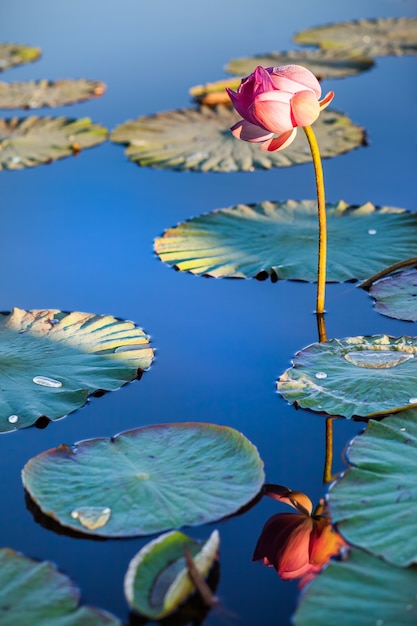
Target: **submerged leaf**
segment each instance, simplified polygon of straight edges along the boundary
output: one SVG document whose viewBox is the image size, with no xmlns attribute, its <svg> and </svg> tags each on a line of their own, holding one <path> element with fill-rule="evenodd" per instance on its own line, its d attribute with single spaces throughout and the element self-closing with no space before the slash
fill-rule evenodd
<svg viewBox="0 0 417 626">
<path fill-rule="evenodd" d="M 220 210 L 188 220 L 171 229 L 155 240 L 155 250 L 162 261 L 182 271 L 218 277 L 250 278 L 271 276 L 273 280 L 284 279 L 315 281 L 317 277 L 317 240 L 318 234 L 316 201 L 305 200 L 297 202 L 289 200 L 285 202 L 263 202 L 256 205 L 240 205 Z M 396 261 L 410 256 L 417 248 L 417 214 L 387 207 L 378 208 L 370 203 L 355 207 L 341 201 L 337 204 L 327 204 L 328 246 L 327 280 L 333 282 L 362 279 Z"/>
<path fill-rule="evenodd" d="M 129 159 L 141 166 L 208 172 L 231 172 L 289 166 L 308 162 L 312 160 L 306 139 L 300 131 L 293 143 L 284 151 L 267 152 L 260 149 L 259 145 L 237 140 L 232 135 L 230 129 L 240 118 L 232 108 L 225 106 L 210 107 L 203 106 L 199 108 L 170 111 L 126 122 L 111 132 L 110 140 L 116 143 L 127 144 L 126 155 Z M 355 125 L 344 115 L 335 111 L 324 110 L 314 126 L 323 158 L 328 158 L 350 151 L 364 144 L 365 138 L 363 129 Z"/>
<path fill-rule="evenodd" d="M 106 86 L 103 82 L 81 79 L 76 80 L 62 80 L 52 81 L 44 80 L 8 83 L 0 82 L 0 109 L 18 108 L 31 109 L 43 107 L 54 107 L 58 106 L 86 100 L 100 96 L 105 92 Z"/>
<path fill-rule="evenodd" d="M 186 549 L 190 552 L 195 566 L 202 577 L 207 575 L 217 555 L 220 541 L 218 532 L 216 529 L 203 545 L 179 531 L 172 531 L 160 536 L 147 544 L 140 550 L 130 563 L 125 577 L 124 586 L 125 595 L 128 603 L 135 611 L 151 619 L 158 620 L 174 612 L 188 596 L 195 592 L 196 588 L 188 572 L 185 557 Z"/>
<path fill-rule="evenodd" d="M 414 626 L 417 619 L 416 589 L 417 585 L 417 566 L 404 569 L 394 567 L 384 561 L 359 550 L 352 550 L 347 558 L 341 562 L 331 562 L 320 575 L 306 587 L 293 620 L 294 626 L 321 626 L 325 624 L 343 626 L 400 626 Z"/>
<path fill-rule="evenodd" d="M 95 608 L 79 605 L 80 596 L 79 591 L 68 577 L 58 571 L 52 563 L 34 561 L 8 548 L 2 548 L 0 552 L 0 626 L 28 626 L 28 624 L 54 626 L 122 626 L 121 622 L 110 614 Z"/>
<path fill-rule="evenodd" d="M 408 321 L 413 321 L 417 322 L 417 269 L 407 270 L 382 279 L 373 284 L 370 290 L 370 294 L 375 300 L 375 311 L 392 318 Z"/>
<path fill-rule="evenodd" d="M 21 169 L 51 162 L 58 159 L 77 154 L 83 149 L 95 146 L 105 141 L 107 137 L 107 129 L 97 124 L 93 124 L 88 117 L 78 120 L 63 118 L 41 117 L 32 116 L 23 118 L 0 119 L 0 170 L 5 169 L 14 170 Z"/>
<path fill-rule="evenodd" d="M 53 421 L 84 405 L 88 395 L 98 390 L 114 390 L 138 377 L 138 373 L 149 368 L 153 358 L 153 351 L 149 346 L 149 339 L 142 329 L 129 322 L 110 317 L 78 312 L 67 313 L 56 310 L 41 310 L 27 311 L 16 308 L 9 314 L 0 314 L 0 433 L 33 425 L 39 417 L 46 416 Z"/>
<path fill-rule="evenodd" d="M 355 55 L 319 49 L 319 50 L 276 52 L 245 58 L 235 59 L 229 62 L 225 69 L 230 73 L 235 75 L 246 76 L 254 71 L 255 67 L 259 65 L 266 67 L 279 66 L 290 64 L 296 64 L 301 65 L 308 69 L 320 79 L 333 78 L 338 78 L 357 74 L 363 71 L 370 69 L 374 64 L 373 59 L 362 55 Z"/>
<path fill-rule="evenodd" d="M 236 430 L 211 424 L 179 423 L 144 427 L 122 433 L 110 439 L 92 439 L 80 442 L 72 447 L 64 446 L 49 450 L 33 458 L 26 464 L 22 475 L 25 488 L 44 513 L 57 521 L 62 525 L 81 532 L 110 537 L 120 537 L 151 534 L 186 525 L 193 526 L 213 521 L 235 512 L 257 495 L 264 481 L 263 464 L 254 445 Z M 93 528 L 86 522 L 85 511 L 92 508 L 107 517 L 105 523 Z"/>
<path fill-rule="evenodd" d="M 393 564 L 403 567 L 417 562 L 417 539 L 415 531 L 415 521 L 417 517 L 417 489 L 416 485 L 417 465 L 417 409 L 413 408 L 386 418 L 380 422 L 370 420 L 364 433 L 354 438 L 347 451 L 347 458 L 351 466 L 339 481 L 332 486 L 329 496 L 329 504 L 332 518 L 341 533 L 349 543 L 359 546 Z"/>
<path fill-rule="evenodd" d="M 409 337 L 390 337 L 386 335 L 377 335 L 370 337 L 358 336 L 312 344 L 296 354 L 293 360 L 293 367 L 282 374 L 278 381 L 278 390 L 288 402 L 304 408 L 349 418 L 353 416 L 368 417 L 396 412 L 417 404 L 417 338 Z"/>
<path fill-rule="evenodd" d="M 394 18 L 363 19 L 355 21 L 325 25 L 299 32 L 294 37 L 295 42 L 302 45 L 317 45 L 324 49 L 333 51 L 337 50 L 353 51 L 358 54 L 364 54 L 372 57 L 387 55 L 405 55 L 417 53 L 417 18 Z"/>
<path fill-rule="evenodd" d="M 40 48 L 25 46 L 27 45 L 4 43 L 0 43 L 0 71 L 22 64 L 35 61 L 41 56 L 41 50 Z"/>
</svg>

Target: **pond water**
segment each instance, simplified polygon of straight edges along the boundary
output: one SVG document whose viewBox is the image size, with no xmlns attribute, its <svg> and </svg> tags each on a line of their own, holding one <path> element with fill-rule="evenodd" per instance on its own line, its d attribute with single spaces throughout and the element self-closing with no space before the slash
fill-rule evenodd
<svg viewBox="0 0 417 626">
<path fill-rule="evenodd" d="M 0 543 L 36 559 L 52 561 L 79 585 L 84 603 L 104 608 L 128 623 L 130 618 L 121 583 L 129 561 L 148 539 L 110 540 L 75 539 L 48 529 L 36 522 L 27 507 L 19 472 L 29 458 L 49 448 L 93 437 L 106 437 L 141 425 L 175 421 L 200 421 L 232 426 L 245 434 L 257 447 L 264 462 L 267 480 L 304 492 L 315 502 L 323 495 L 324 417 L 291 407 L 275 393 L 275 382 L 297 351 L 318 339 L 314 310 L 315 286 L 305 283 L 209 280 L 174 272 L 154 257 L 153 240 L 169 226 L 217 208 L 258 201 L 315 198 L 312 165 L 246 173 L 214 174 L 182 173 L 138 167 L 127 161 L 120 146 L 109 143 L 47 166 L 1 174 L 0 234 L 2 255 L 0 310 L 51 308 L 109 314 L 134 321 L 151 335 L 157 356 L 153 366 L 140 381 L 89 402 L 86 407 L 44 429 L 30 428 L 0 437 L 1 490 Z M 188 106 L 190 86 L 226 77 L 222 67 L 232 58 L 296 47 L 290 39 L 295 32 L 315 25 L 364 17 L 413 16 L 416 2 L 404 0 L 353 0 L 343 4 L 328 0 L 280 2 L 270 0 L 197 3 L 187 0 L 150 2 L 105 0 L 85 2 L 2 0 L 0 8 L 0 40 L 41 46 L 42 60 L 6 72 L 3 81 L 86 77 L 106 82 L 107 93 L 94 101 L 38 113 L 91 118 L 111 129 L 130 118 Z M 383 58 L 369 71 L 352 78 L 325 82 L 324 91 L 335 90 L 334 106 L 367 130 L 369 146 L 324 162 L 327 200 L 416 208 L 415 149 L 416 57 Z M 235 622 L 243 626 L 289 623 L 298 595 L 297 582 L 282 582 L 273 570 L 251 560 L 256 541 L 267 518 L 285 508 L 266 498 L 244 514 L 188 531 L 195 538 L 205 538 L 214 527 L 221 535 L 220 579 L 217 590 L 222 605 L 206 617 L 207 626 Z M 415 335 L 415 326 L 376 314 L 369 296 L 351 284 L 328 285 L 326 322 L 328 338 L 382 333 Z M 363 429 L 362 424 L 341 420 L 335 423 L 335 470 L 343 468 L 341 453 L 348 440 Z"/>
</svg>

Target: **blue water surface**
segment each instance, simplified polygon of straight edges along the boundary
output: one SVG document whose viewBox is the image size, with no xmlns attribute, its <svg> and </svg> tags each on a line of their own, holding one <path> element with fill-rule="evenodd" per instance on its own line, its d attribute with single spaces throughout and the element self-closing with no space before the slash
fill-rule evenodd
<svg viewBox="0 0 417 626">
<path fill-rule="evenodd" d="M 217 208 L 257 201 L 314 198 L 315 189 L 312 165 L 247 173 L 213 174 L 183 173 L 136 167 L 125 158 L 122 147 L 109 143 L 47 166 L 13 172 L 0 172 L 1 310 L 48 308 L 110 314 L 135 321 L 150 334 L 158 356 L 141 381 L 88 403 L 85 408 L 41 430 L 33 427 L 0 437 L 1 492 L 0 543 L 36 559 L 53 561 L 80 586 L 83 602 L 104 608 L 129 623 L 122 582 L 129 561 L 146 540 L 104 541 L 82 540 L 55 533 L 36 523 L 26 507 L 20 472 L 29 458 L 49 448 L 89 438 L 109 436 L 141 425 L 175 421 L 203 421 L 232 426 L 245 434 L 257 446 L 265 464 L 267 480 L 307 493 L 314 502 L 323 495 L 324 417 L 289 407 L 275 392 L 275 379 L 287 368 L 294 353 L 317 339 L 314 309 L 315 286 L 301 283 L 209 280 L 175 272 L 162 264 L 153 254 L 153 240 L 167 228 L 183 220 Z M 111 129 L 128 119 L 190 105 L 189 87 L 225 77 L 223 66 L 233 58 L 298 47 L 290 39 L 299 30 L 325 23 L 363 18 L 416 15 L 416 4 L 411 0 L 292 0 L 288 3 L 277 0 L 146 1 L 137 0 L 2 0 L 0 6 L 0 41 L 41 46 L 42 60 L 4 72 L 2 80 L 89 78 L 105 81 L 108 90 L 102 98 L 68 107 L 39 111 L 39 115 L 87 116 Z M 416 208 L 416 57 L 384 57 L 369 71 L 349 79 L 326 81 L 322 89 L 336 91 L 334 106 L 366 129 L 370 145 L 324 163 L 328 200 Z M 272 570 L 250 560 L 259 534 L 268 516 L 287 509 L 266 498 L 247 513 L 206 527 L 189 529 L 192 536 L 204 539 L 215 526 L 221 533 L 220 581 L 217 591 L 222 608 L 209 613 L 205 625 L 236 624 L 243 626 L 288 625 L 298 597 L 297 582 L 283 583 Z M 328 285 L 327 320 L 328 337 L 375 334 L 415 334 L 415 326 L 375 314 L 370 297 L 351 284 Z M 348 440 L 364 427 L 341 419 L 335 424 L 336 469 L 342 469 L 341 453 Z"/>
</svg>

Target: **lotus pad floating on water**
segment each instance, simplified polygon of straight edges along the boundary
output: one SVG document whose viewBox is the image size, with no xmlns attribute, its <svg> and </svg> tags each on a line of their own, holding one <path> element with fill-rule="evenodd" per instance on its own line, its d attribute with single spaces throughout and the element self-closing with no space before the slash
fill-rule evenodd
<svg viewBox="0 0 417 626">
<path fill-rule="evenodd" d="M 67 576 L 57 571 L 54 565 L 48 562 L 36 562 L 10 549 L 0 549 L 0 626 L 36 626 L 103 626 L 107 625 L 122 626 L 120 621 L 108 613 L 95 608 L 79 605 L 80 596 L 79 591 Z"/>
<path fill-rule="evenodd" d="M 83 149 L 95 146 L 105 141 L 107 137 L 107 129 L 97 124 L 93 124 L 89 118 L 85 118 L 77 120 L 60 117 L 60 118 L 30 116 L 26 118 L 20 118 L 0 119 L 0 169 L 21 169 L 51 162 L 55 160 L 76 154 Z"/>
<path fill-rule="evenodd" d="M 408 321 L 417 321 L 417 269 L 404 271 L 382 279 L 373 284 L 370 290 L 370 294 L 375 300 L 375 310 L 384 315 L 393 318 Z"/>
<path fill-rule="evenodd" d="M 230 73 L 242 76 L 246 76 L 253 72 L 257 65 L 267 67 L 280 66 L 290 64 L 298 64 L 308 69 L 320 79 L 345 77 L 356 74 L 371 68 L 374 64 L 374 59 L 360 55 L 355 55 L 341 54 L 334 51 L 320 50 L 278 52 L 231 60 L 225 69 Z"/>
<path fill-rule="evenodd" d="M 204 106 L 198 108 L 170 111 L 129 121 L 119 126 L 112 132 L 110 137 L 113 142 L 127 144 L 126 155 L 129 159 L 141 166 L 208 172 L 231 172 L 289 166 L 312 161 L 305 134 L 301 133 L 285 151 L 265 152 L 258 145 L 236 140 L 229 130 L 240 118 L 232 108 L 225 106 L 210 107 Z M 314 126 L 323 159 L 353 150 L 364 143 L 364 130 L 355 125 L 343 114 L 327 110 L 322 112 Z"/>
<path fill-rule="evenodd" d="M 341 49 L 371 56 L 400 55 L 417 54 L 417 18 L 400 18 L 363 19 L 355 21 L 326 25 L 296 33 L 293 40 L 302 45 L 317 45 L 321 48 L 337 51 Z"/>
<path fill-rule="evenodd" d="M 39 417 L 46 416 L 53 421 L 84 405 L 89 394 L 99 389 L 114 390 L 137 378 L 138 372 L 149 368 L 153 358 L 153 351 L 149 346 L 149 339 L 142 329 L 135 326 L 132 322 L 119 320 L 114 317 L 75 312 L 67 313 L 56 310 L 42 310 L 26 311 L 16 308 L 9 314 L 0 314 L 0 433 L 33 425 Z"/>
<path fill-rule="evenodd" d="M 306 587 L 293 620 L 294 626 L 323 626 L 324 624 L 344 626 L 415 626 L 417 619 L 416 589 L 417 585 L 417 567 L 403 568 L 394 567 L 380 559 L 359 550 L 352 550 L 345 561 L 339 562 L 332 562 Z"/>
<path fill-rule="evenodd" d="M 301 407 L 349 418 L 353 416 L 366 417 L 396 412 L 417 404 L 417 338 L 409 337 L 390 337 L 386 335 L 377 335 L 372 337 L 353 337 L 312 344 L 295 355 L 292 368 L 288 369 L 278 380 L 278 390 L 287 401 Z"/>
<path fill-rule="evenodd" d="M 285 202 L 265 202 L 255 205 L 241 205 L 216 211 L 184 222 L 168 230 L 155 241 L 155 250 L 162 261 L 182 271 L 219 277 L 233 277 L 246 278 L 271 276 L 274 281 L 279 278 L 296 280 L 313 281 L 317 280 L 317 203 L 310 200 L 298 201 L 289 200 Z M 378 208 L 369 203 L 356 208 L 341 201 L 337 204 L 327 204 L 328 242 L 327 280 L 337 282 L 364 278 L 399 260 L 409 257 L 417 248 L 417 214 L 387 207 Z"/>
<path fill-rule="evenodd" d="M 151 534 L 186 525 L 193 526 L 210 522 L 234 513 L 258 494 L 264 481 L 263 465 L 256 449 L 243 435 L 231 428 L 199 423 L 179 423 L 144 427 L 122 433 L 111 439 L 93 439 L 81 442 L 72 447 L 61 446 L 36 456 L 27 463 L 23 471 L 24 486 L 43 512 L 65 526 L 85 533 L 111 537 L 120 537 Z"/>
<path fill-rule="evenodd" d="M 347 457 L 351 466 L 345 473 L 341 480 L 337 481 L 330 490 L 329 499 L 332 521 L 336 523 L 338 530 L 350 543 L 363 548 L 397 566 L 406 566 L 417 562 L 417 539 L 415 531 L 415 521 L 417 517 L 416 479 L 417 471 L 417 409 L 413 408 L 402 412 L 397 415 L 385 418 L 381 422 L 370 420 L 364 433 L 354 438 L 348 449 Z"/>
<path fill-rule="evenodd" d="M 52 107 L 68 104 L 85 100 L 102 95 L 106 89 L 105 85 L 101 82 L 82 79 L 76 80 L 64 80 L 50 81 L 46 80 L 6 83 L 0 81 L 0 108 L 28 108 L 33 109 L 47 106 Z"/>
<path fill-rule="evenodd" d="M 41 51 L 39 48 L 26 46 L 27 45 L 0 43 L 0 71 L 25 63 L 34 61 L 40 57 Z"/>
<path fill-rule="evenodd" d="M 145 545 L 131 561 L 125 577 L 124 588 L 127 601 L 133 610 L 154 620 L 160 619 L 174 612 L 186 598 L 196 590 L 195 586 L 188 573 L 185 557 L 185 550 L 189 551 L 195 566 L 202 577 L 207 575 L 217 555 L 219 547 L 219 534 L 216 529 L 203 545 L 179 531 L 172 531 L 161 536 Z"/>
</svg>

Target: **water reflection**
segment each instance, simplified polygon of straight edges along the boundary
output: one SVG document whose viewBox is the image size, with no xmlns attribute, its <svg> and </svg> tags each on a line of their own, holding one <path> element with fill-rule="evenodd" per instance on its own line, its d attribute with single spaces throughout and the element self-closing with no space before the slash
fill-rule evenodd
<svg viewBox="0 0 417 626">
<path fill-rule="evenodd" d="M 347 545 L 343 539 L 332 526 L 324 500 L 321 500 L 313 513 L 313 506 L 308 496 L 300 492 L 296 492 L 280 485 L 265 485 L 264 494 L 293 507 L 298 512 L 279 513 L 271 517 L 266 523 L 258 540 L 253 556 L 253 561 L 263 560 L 265 565 L 274 567 L 280 577 L 284 580 L 300 579 L 299 587 L 302 587 L 316 575 L 332 556 L 338 555 L 342 548 Z"/>
</svg>

